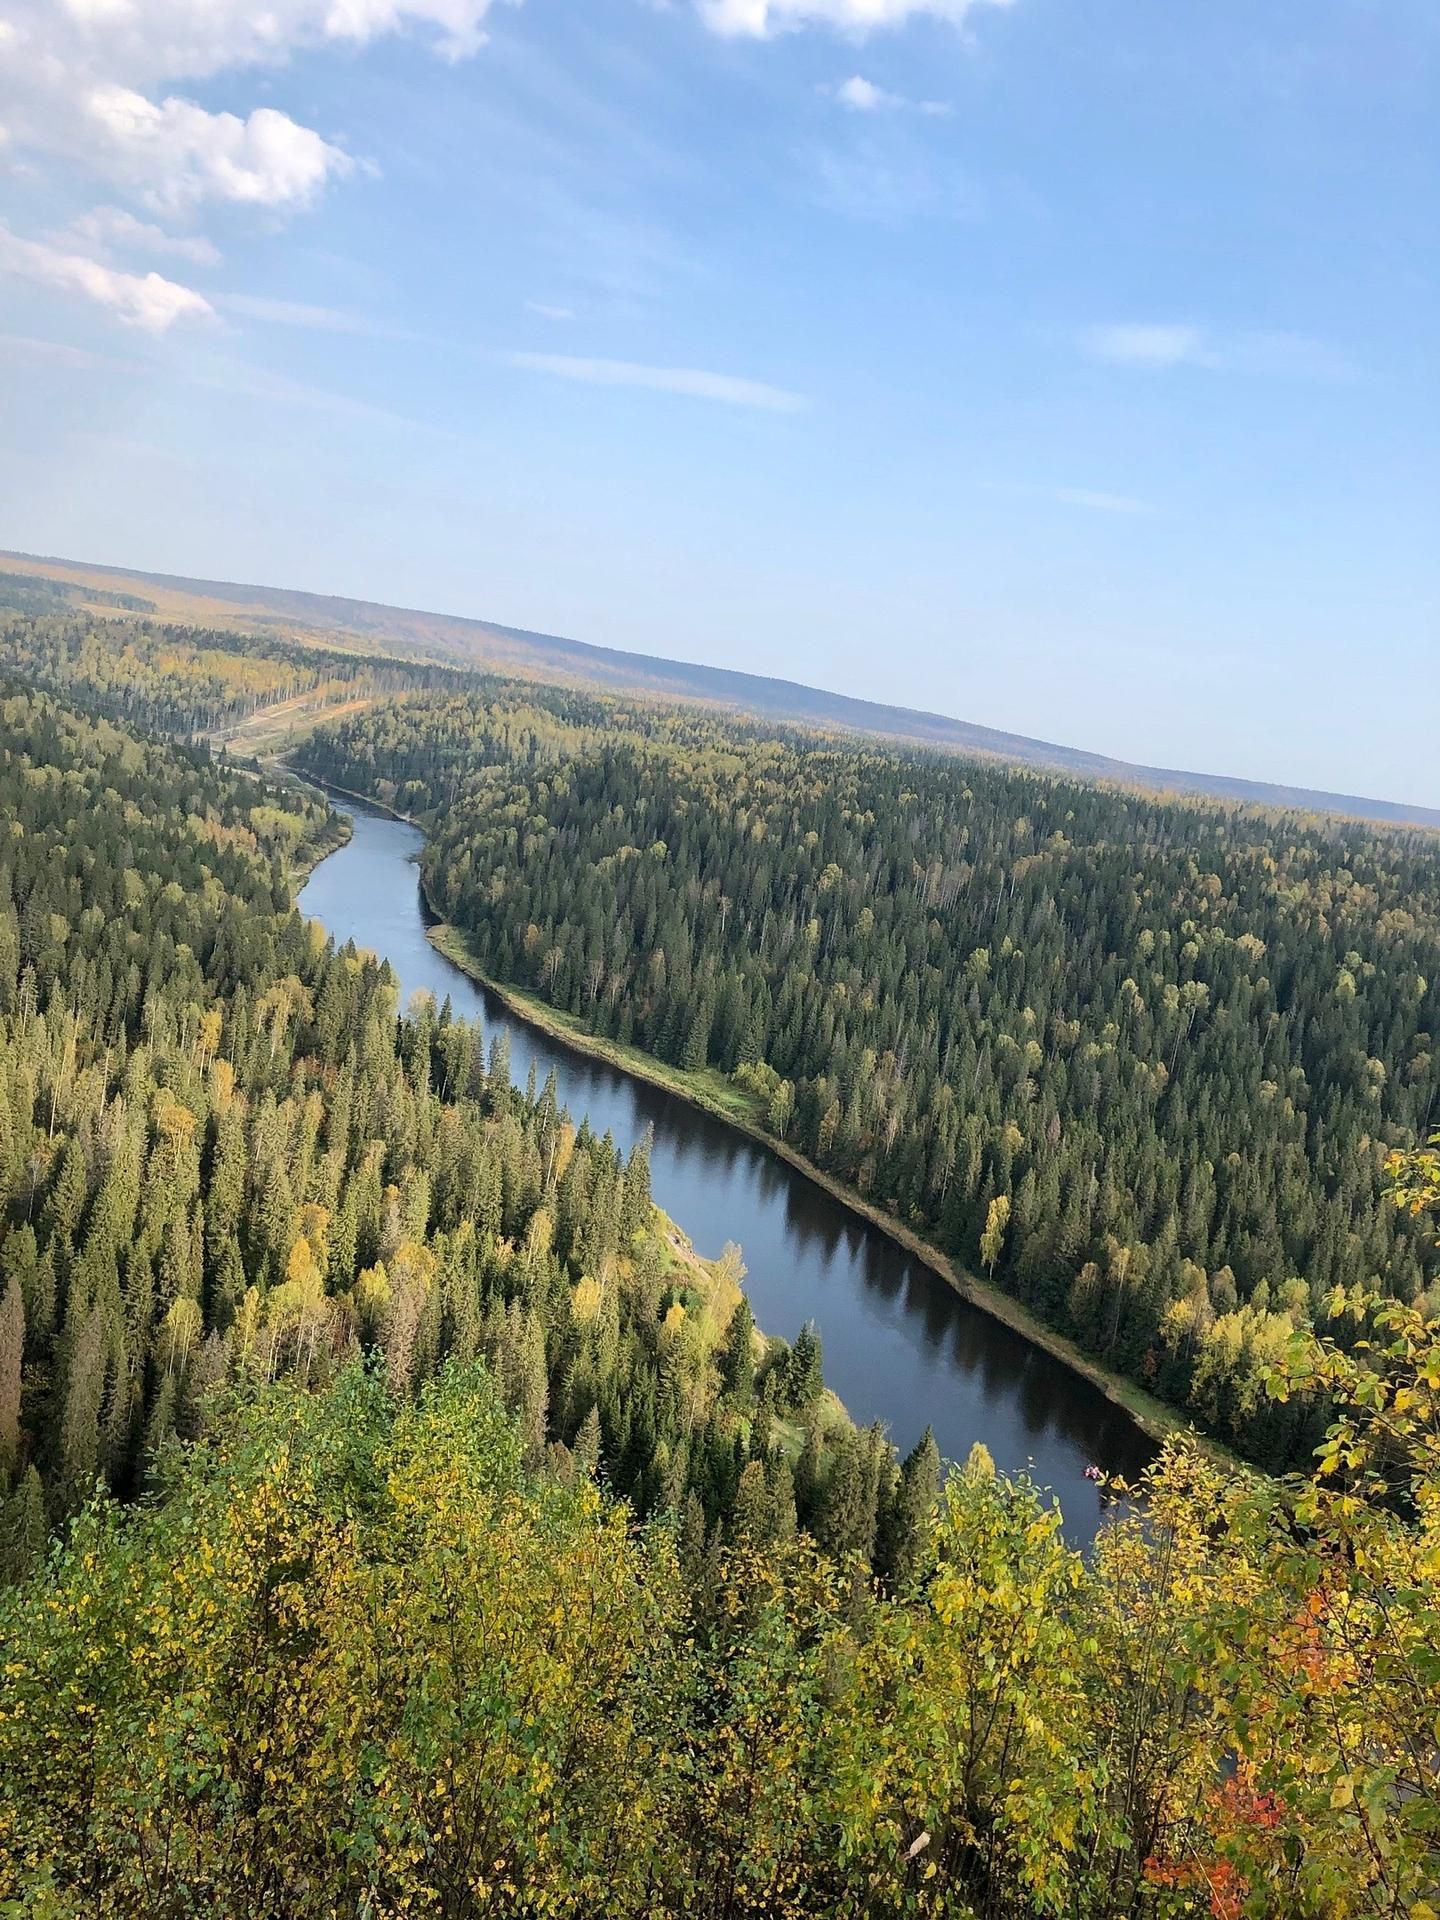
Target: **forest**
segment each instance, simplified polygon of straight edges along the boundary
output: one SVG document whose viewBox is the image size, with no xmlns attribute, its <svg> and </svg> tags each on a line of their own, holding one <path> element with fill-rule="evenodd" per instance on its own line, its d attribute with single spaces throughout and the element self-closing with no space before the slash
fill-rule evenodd
<svg viewBox="0 0 1440 1920">
<path fill-rule="evenodd" d="M 380 706 L 317 730 L 296 755 L 304 769 L 409 812 L 426 828 L 425 888 L 486 974 L 582 1019 L 590 1031 L 692 1072 L 718 1068 L 745 1097 L 754 1122 L 1011 1294 L 1094 1355 L 1268 1468 L 1304 1465 L 1325 1425 L 1315 1398 L 1271 1402 L 1263 1380 L 1295 1333 L 1325 1322 L 1338 1290 L 1360 1287 L 1433 1312 L 1439 1271 L 1430 1239 L 1384 1202 L 1385 1156 L 1422 1138 L 1440 1090 L 1440 841 L 1429 834 L 1081 785 L 1015 768 L 794 733 L 702 710 L 498 682 Z"/>
<path fill-rule="evenodd" d="M 399 1021 L 393 976 L 371 956 L 337 952 L 290 908 L 289 874 L 337 838 L 335 817 L 291 789 L 267 791 L 197 751 L 147 742 L 32 693 L 13 692 L 0 709 L 0 793 L 12 838 L 0 879 L 0 1186 L 7 1228 L 0 1246 L 0 1464 L 11 1487 L 0 1532 L 12 1574 L 33 1563 L 51 1520 L 71 1514 L 96 1480 L 133 1494 L 174 1436 L 194 1435 L 207 1392 L 241 1372 L 321 1381 L 362 1350 L 385 1354 L 392 1386 L 430 1377 L 442 1358 L 488 1355 L 533 1446 L 598 1462 L 640 1513 L 674 1511 L 698 1561 L 743 1504 L 753 1526 L 792 1534 L 799 1517 L 821 1537 L 890 1569 L 905 1559 L 939 1481 L 933 1443 L 901 1470 L 880 1433 L 857 1434 L 824 1394 L 818 1338 L 805 1328 L 792 1349 L 755 1334 L 733 1256 L 707 1267 L 652 1209 L 644 1144 L 628 1160 L 558 1110 L 553 1086 L 515 1093 L 503 1048 L 422 999 Z"/>
<path fill-rule="evenodd" d="M 1067 1547 L 1055 1502 L 1026 1480 L 997 1475 L 982 1446 L 946 1472 L 928 1438 L 904 1461 L 827 1395 L 816 1330 L 754 1328 L 735 1252 L 704 1263 L 652 1202 L 644 1142 L 626 1156 L 558 1107 L 554 1086 L 513 1088 L 504 1047 L 423 995 L 402 1009 L 391 970 L 295 913 L 294 883 L 346 830 L 318 796 L 105 715 L 97 675 L 69 701 L 18 681 L 0 683 L 0 1658 L 0 1916 L 313 1916 L 948 1916 L 963 1920 L 1414 1917 L 1440 1912 L 1440 1328 L 1425 1290 L 1440 1226 L 1440 1152 L 1418 1148 L 1399 1095 L 1372 1103 L 1365 1232 L 1392 1264 L 1362 1263 L 1284 1324 L 1251 1382 L 1258 1420 L 1319 1442 L 1300 1472 L 1271 1479 L 1171 1445 L 1084 1555 Z M 490 684 L 462 703 L 419 696 L 317 737 L 314 755 L 409 809 L 398 745 L 430 738 L 431 712 L 490 719 L 436 779 L 458 820 L 542 777 L 556 812 L 583 776 L 593 701 Z M 750 785 L 766 755 L 806 821 L 800 744 L 699 714 L 679 756 L 696 778 L 719 728 L 732 759 L 708 777 L 800 907 L 806 843 Z M 641 708 L 614 714 L 617 790 L 647 821 L 682 718 Z M 1413 862 L 1411 957 L 1425 942 L 1425 847 L 1359 834 L 1348 857 L 1393 913 Z M 1242 892 L 1218 820 L 1205 854 L 1301 972 L 1306 914 Z M 565 846 L 515 799 L 518 863 L 491 876 L 538 886 Z M 667 803 L 675 857 L 710 820 L 690 787 Z M 1148 860 L 1172 861 L 1178 824 L 1157 808 Z M 1297 824 L 1292 868 L 1322 857 L 1327 829 Z M 734 1064 L 762 1092 L 779 1074 L 764 1046 Z M 698 917 L 713 879 L 690 875 L 682 893 Z M 362 745 L 393 735 L 389 772 Z M 1003 775 L 966 767 L 973 795 Z"/>
<path fill-rule="evenodd" d="M 0 670 L 138 727 L 180 737 L 207 735 L 222 740 L 257 715 L 303 700 L 307 710 L 393 695 L 423 687 L 465 684 L 468 677 L 453 669 L 326 648 L 283 639 L 251 639 L 236 634 L 142 620 L 121 622 L 71 610 L 33 619 L 23 611 L 6 613 L 6 596 L 0 591 Z M 17 576 L 0 574 L 0 589 Z"/>
</svg>

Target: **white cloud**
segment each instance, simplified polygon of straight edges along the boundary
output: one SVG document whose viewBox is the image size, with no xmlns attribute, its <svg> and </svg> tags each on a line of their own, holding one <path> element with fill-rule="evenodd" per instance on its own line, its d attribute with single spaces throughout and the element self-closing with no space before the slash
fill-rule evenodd
<svg viewBox="0 0 1440 1920">
<path fill-rule="evenodd" d="M 229 112 L 211 113 L 190 102 L 169 96 L 158 106 L 130 88 L 110 86 L 93 89 L 86 102 L 88 114 L 109 150 L 118 171 L 130 177 L 155 206 L 177 208 L 209 198 L 282 210 L 311 204 L 331 176 L 349 174 L 355 165 L 349 155 L 272 107 L 256 109 L 244 120 Z"/>
<path fill-rule="evenodd" d="M 142 275 L 120 271 L 92 258 L 14 235 L 4 223 L 0 223 L 0 271 L 60 290 L 75 293 L 109 310 L 121 322 L 155 334 L 163 333 L 178 320 L 211 318 L 214 310 L 201 294 L 152 272 Z"/>
<path fill-rule="evenodd" d="M 1080 347 L 1089 357 L 1114 365 L 1147 371 L 1165 371 L 1186 367 L 1253 375 L 1322 380 L 1341 380 L 1353 377 L 1353 369 L 1340 354 L 1322 342 L 1302 334 L 1259 330 L 1218 332 L 1190 323 L 1122 323 L 1090 327 L 1079 336 Z"/>
<path fill-rule="evenodd" d="M 357 163 L 338 142 L 267 105 L 248 112 L 212 112 L 186 97 L 183 84 L 232 70 L 281 65 L 299 49 L 361 46 L 385 35 L 419 35 L 442 59 L 461 60 L 482 46 L 491 9 L 521 0 L 232 0 L 6 0 L 0 33 L 0 129 L 17 156 L 54 156 L 111 182 L 153 208 L 172 212 L 210 200 L 289 213 L 310 205 L 330 182 L 356 172 Z M 133 246 L 208 262 L 216 257 L 203 238 L 168 235 L 111 209 L 81 244 L 92 251 Z"/>
<path fill-rule="evenodd" d="M 146 86 L 187 78 L 206 78 L 227 70 L 284 63 L 293 51 L 330 45 L 359 46 L 392 34 L 418 30 L 442 57 L 459 60 L 475 53 L 485 40 L 484 24 L 496 0 L 271 0 L 264 6 L 249 0 L 67 0 L 13 0 L 7 11 L 9 56 L 36 71 L 52 61 L 70 72 Z"/>
<path fill-rule="evenodd" d="M 840 103 L 853 111 L 872 112 L 900 104 L 899 97 L 880 88 L 862 76 L 855 75 L 837 86 L 835 96 Z"/>
<path fill-rule="evenodd" d="M 827 26 L 859 38 L 877 29 L 901 27 L 911 19 L 924 17 L 962 27 L 973 12 L 982 7 L 1006 7 L 1014 0 L 695 0 L 702 18 L 712 31 L 727 37 L 769 38 L 775 33 L 811 25 Z"/>
<path fill-rule="evenodd" d="M 183 258 L 200 265 L 215 266 L 221 257 L 217 248 L 203 235 L 173 234 L 152 223 L 143 221 L 125 209 L 106 205 L 97 207 L 75 219 L 58 239 L 76 241 L 89 250 L 137 251 Z"/>
<path fill-rule="evenodd" d="M 946 103 L 929 100 L 914 100 L 884 89 L 860 75 L 855 75 L 829 89 L 838 103 L 851 111 L 865 114 L 890 111 L 915 112 L 932 116 L 947 116 L 951 110 Z"/>
<path fill-rule="evenodd" d="M 575 319 L 574 311 L 567 307 L 527 299 L 525 306 L 527 311 L 539 317 L 555 322 L 569 322 Z"/>
<path fill-rule="evenodd" d="M 809 404 L 803 396 L 759 381 L 697 369 L 662 367 L 609 359 L 522 352 L 506 355 L 508 365 L 592 385 L 642 389 L 776 412 L 792 413 L 804 410 Z"/>
</svg>

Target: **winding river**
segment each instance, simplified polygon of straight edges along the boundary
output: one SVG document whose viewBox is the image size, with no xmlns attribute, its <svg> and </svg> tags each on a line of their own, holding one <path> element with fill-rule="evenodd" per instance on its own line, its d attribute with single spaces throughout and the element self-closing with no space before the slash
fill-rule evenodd
<svg viewBox="0 0 1440 1920">
<path fill-rule="evenodd" d="M 806 1319 L 814 1319 L 822 1336 L 826 1379 L 860 1423 L 883 1420 L 903 1453 L 930 1424 L 944 1456 L 963 1459 L 976 1439 L 984 1442 L 1002 1470 L 1026 1469 L 1061 1498 L 1069 1536 L 1078 1543 L 1092 1538 L 1102 1513 L 1097 1488 L 1083 1476 L 1088 1463 L 1128 1477 L 1139 1471 L 1154 1449 L 1127 1414 L 1088 1380 L 957 1294 L 937 1273 L 759 1144 L 676 1096 L 550 1038 L 524 1023 L 429 945 L 414 858 L 423 840 L 416 828 L 345 800 L 355 825 L 352 839 L 313 870 L 298 903 L 341 943 L 350 940 L 389 959 L 405 995 L 423 988 L 493 1034 L 508 1027 L 512 1075 L 522 1087 L 533 1063 L 539 1085 L 553 1067 L 564 1105 L 625 1148 L 653 1127 L 652 1181 L 655 1198 L 709 1257 L 731 1239 L 741 1246 L 747 1267 L 746 1290 L 761 1328 L 792 1338 Z"/>
</svg>

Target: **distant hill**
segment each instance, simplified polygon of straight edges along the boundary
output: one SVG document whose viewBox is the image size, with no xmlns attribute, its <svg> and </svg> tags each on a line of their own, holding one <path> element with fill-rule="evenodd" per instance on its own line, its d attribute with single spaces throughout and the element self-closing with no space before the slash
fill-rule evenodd
<svg viewBox="0 0 1440 1920">
<path fill-rule="evenodd" d="M 56 604 L 72 604 L 114 617 L 118 608 L 165 620 L 352 645 L 366 652 L 392 652 L 474 665 L 540 679 L 647 692 L 725 706 L 776 720 L 849 731 L 995 758 L 1086 779 L 1119 783 L 1163 792 L 1201 794 L 1253 804 L 1440 828 L 1440 809 L 1196 772 L 1145 766 L 932 713 L 863 700 L 784 680 L 686 662 L 655 658 L 474 619 L 296 590 L 193 579 L 0 551 L 0 606 L 23 604 L 27 610 L 50 610 L 52 585 Z"/>
</svg>

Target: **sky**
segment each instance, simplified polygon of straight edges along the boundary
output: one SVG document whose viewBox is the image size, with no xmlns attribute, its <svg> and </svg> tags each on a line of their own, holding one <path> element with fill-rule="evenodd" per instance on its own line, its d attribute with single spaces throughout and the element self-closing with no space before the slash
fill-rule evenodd
<svg viewBox="0 0 1440 1920">
<path fill-rule="evenodd" d="M 611 646 L 773 674 L 1138 760 L 1440 805 L 1440 16 L 1435 0 L 1205 0 L 271 0 L 0 0 L 0 546 L 185 574 L 299 587 L 477 616 Z"/>
</svg>

